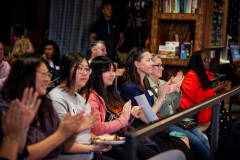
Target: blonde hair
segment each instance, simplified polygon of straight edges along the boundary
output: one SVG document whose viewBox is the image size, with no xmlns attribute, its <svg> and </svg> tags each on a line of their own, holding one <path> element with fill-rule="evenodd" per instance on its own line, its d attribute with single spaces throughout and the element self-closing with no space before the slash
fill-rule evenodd
<svg viewBox="0 0 240 160">
<path fill-rule="evenodd" d="M 25 53 L 26 53 L 26 51 L 29 47 L 30 49 L 30 43 L 31 43 L 29 39 L 30 38 L 22 38 L 18 40 L 15 42 L 15 43 L 11 54 L 15 57 L 13 58 L 16 58 L 20 56 Z"/>
<path fill-rule="evenodd" d="M 151 59 L 154 63 L 159 57 L 161 59 L 159 54 L 151 53 Z"/>
</svg>

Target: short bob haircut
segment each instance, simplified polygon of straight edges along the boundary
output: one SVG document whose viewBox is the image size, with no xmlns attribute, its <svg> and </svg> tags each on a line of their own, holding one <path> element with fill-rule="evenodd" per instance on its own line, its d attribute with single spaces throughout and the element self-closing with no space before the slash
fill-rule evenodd
<svg viewBox="0 0 240 160">
<path fill-rule="evenodd" d="M 54 50 L 55 54 L 53 54 L 52 60 L 55 65 L 59 65 L 60 61 L 60 51 L 58 46 L 54 41 L 50 40 L 46 40 L 46 41 L 42 43 L 39 49 L 39 54 L 42 55 L 44 54 L 44 47 L 48 45 L 53 45 Z"/>
<path fill-rule="evenodd" d="M 81 53 L 79 52 L 71 51 L 63 54 L 60 61 L 60 71 L 59 69 L 60 74 L 60 78 L 61 82 L 66 81 L 66 86 L 63 87 L 65 87 L 70 88 L 75 85 L 75 79 L 78 66 L 81 64 L 84 59 L 88 62 L 85 56 Z M 74 67 L 73 73 L 71 77 L 71 68 Z"/>
<path fill-rule="evenodd" d="M 1 91 L 1 99 L 6 101 L 9 102 L 14 99 L 19 98 L 21 101 L 23 91 L 26 87 L 30 88 L 30 87 L 34 88 L 34 92 L 35 91 L 36 71 L 42 62 L 43 63 L 48 67 L 48 61 L 40 56 L 35 54 L 23 54 L 17 59 L 13 65 L 6 81 Z M 45 130 L 46 130 L 46 117 L 49 116 L 51 121 L 52 122 L 53 113 L 51 107 L 50 101 L 46 98 L 46 95 L 45 95 L 41 97 L 42 101 L 37 114 L 39 119 L 35 119 L 32 124 L 33 125 L 37 125 L 38 120 Z"/>
<path fill-rule="evenodd" d="M 18 40 L 17 40 L 14 45 L 13 48 L 13 49 L 11 53 L 15 59 L 16 58 L 17 58 L 23 54 L 25 54 L 27 49 L 30 47 L 30 43 L 31 43 L 29 39 L 30 38 L 22 38 Z"/>
</svg>

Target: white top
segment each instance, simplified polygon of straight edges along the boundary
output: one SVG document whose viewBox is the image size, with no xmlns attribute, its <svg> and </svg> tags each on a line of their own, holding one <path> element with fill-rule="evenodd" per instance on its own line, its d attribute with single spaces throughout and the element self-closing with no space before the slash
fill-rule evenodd
<svg viewBox="0 0 240 160">
<path fill-rule="evenodd" d="M 49 64 L 51 68 L 54 68 L 54 64 L 52 60 L 48 60 Z M 55 65 L 55 67 L 58 71 L 59 70 L 59 66 Z"/>
</svg>

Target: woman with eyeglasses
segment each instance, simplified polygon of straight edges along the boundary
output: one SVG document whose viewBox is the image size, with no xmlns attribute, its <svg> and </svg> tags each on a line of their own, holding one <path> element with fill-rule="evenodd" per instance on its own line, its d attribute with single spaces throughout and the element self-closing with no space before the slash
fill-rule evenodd
<svg viewBox="0 0 240 160">
<path fill-rule="evenodd" d="M 195 104 L 205 100 L 212 97 L 216 95 L 216 93 L 223 91 L 227 88 L 227 84 L 223 82 L 219 82 L 216 86 L 216 87 L 212 88 L 211 80 L 215 77 L 208 71 L 210 66 L 210 62 L 211 60 L 207 54 L 202 51 L 195 51 L 190 58 L 188 66 L 187 73 L 183 81 L 181 89 L 182 91 L 182 98 L 179 106 L 181 109 L 185 109 Z M 208 108 L 202 111 L 197 115 L 198 121 L 198 122 L 209 123 L 211 119 L 212 109 L 211 107 Z"/>
<path fill-rule="evenodd" d="M 89 88 L 86 87 L 79 91 L 85 94 L 86 99 L 87 98 L 88 102 L 91 106 L 92 109 L 95 109 L 100 112 L 99 119 L 95 126 L 92 128 L 92 132 L 96 135 L 107 134 L 115 134 L 121 137 L 125 136 L 128 128 L 134 118 L 138 118 L 142 111 L 142 108 L 138 106 L 132 106 L 130 101 L 125 103 L 120 96 L 117 91 L 115 86 L 116 68 L 113 61 L 107 57 L 100 56 L 93 59 L 90 66 L 92 70 L 92 73 L 88 82 L 90 84 Z M 157 154 L 157 152 L 139 142 L 136 144 L 137 152 L 135 159 L 144 160 L 149 158 Z M 120 160 L 124 159 L 124 145 L 113 146 L 111 150 L 103 154 L 115 159 Z"/>
<path fill-rule="evenodd" d="M 91 73 L 91 70 L 87 61 L 86 57 L 82 54 L 78 52 L 67 52 L 62 55 L 60 62 L 60 81 L 61 81 L 60 85 L 56 87 L 48 94 L 48 98 L 52 100 L 53 106 L 57 112 L 61 120 L 64 119 L 64 115 L 69 112 L 70 116 L 72 116 L 83 110 L 85 110 L 84 116 L 91 115 L 91 107 L 87 101 L 79 94 L 78 95 L 77 90 L 85 86 L 88 80 Z M 93 154 L 93 152 L 106 152 L 111 149 L 111 146 L 105 145 L 100 146 L 100 145 L 91 144 L 91 138 L 95 138 L 95 135 L 91 133 L 91 128 L 83 132 L 79 133 L 75 142 L 71 149 L 66 154 L 62 154 L 59 158 L 61 160 L 75 159 L 82 160 L 86 160 L 97 159 L 103 156 L 100 154 Z M 108 157 L 104 157 L 103 159 L 108 159 Z M 98 113 L 99 118 L 100 113 Z"/>
<path fill-rule="evenodd" d="M 159 111 L 163 104 L 170 81 L 165 83 L 160 87 L 159 87 L 157 91 L 158 93 L 158 97 L 154 103 L 154 97 L 152 91 L 151 93 L 151 88 L 147 79 L 146 75 L 153 73 L 153 64 L 150 53 L 145 49 L 140 47 L 132 49 L 129 53 L 125 69 L 122 79 L 122 88 L 120 94 L 125 102 L 131 99 L 133 107 L 138 104 L 134 97 L 140 95 L 145 94 L 146 97 L 154 113 L 156 113 Z M 175 137 L 171 137 L 168 133 L 159 133 L 149 138 L 154 141 L 159 147 L 161 152 L 166 151 L 172 149 L 180 149 L 185 155 L 187 160 L 191 160 L 195 158 L 191 151 L 189 150 L 188 145 L 188 139 L 189 138 L 185 137 L 181 139 Z M 140 116 L 140 119 L 135 119 L 131 125 L 132 127 L 137 128 L 145 124 L 149 124 L 150 123 L 143 112 Z"/>
<path fill-rule="evenodd" d="M 48 61 L 41 57 L 35 54 L 24 54 L 19 57 L 12 66 L 10 73 L 1 91 L 0 112 L 0 117 L 3 117 L 2 111 L 8 111 L 11 100 L 20 99 L 17 101 L 21 101 L 21 104 L 28 108 L 34 108 L 39 105 L 40 106 L 35 116 L 28 115 L 24 117 L 24 122 L 26 118 L 30 122 L 33 120 L 29 128 L 25 126 L 24 131 L 20 137 L 16 137 L 12 135 L 5 135 L 5 140 L 1 136 L 5 133 L 0 132 L 0 142 L 4 143 L 7 141 L 19 141 L 19 145 L 26 141 L 23 145 L 26 145 L 27 151 L 23 153 L 23 146 L 19 146 L 18 153 L 25 155 L 27 159 L 43 159 L 54 160 L 58 158 L 62 151 L 68 151 L 74 143 L 78 133 L 79 133 L 93 126 L 96 119 L 97 114 L 91 117 L 83 117 L 84 110 L 74 116 L 69 117 L 69 113 L 64 115 L 65 119 L 61 122 L 50 100 L 46 96 L 48 83 L 49 83 L 52 75 L 48 69 Z M 82 123 L 85 121 L 89 122 L 91 123 Z M 19 157 L 19 159 L 23 159 L 24 157 Z M 91 120 L 95 121 L 91 122 Z"/>
<path fill-rule="evenodd" d="M 186 133 L 189 140 L 189 143 L 191 150 L 197 159 L 201 160 L 204 159 L 209 159 L 210 153 L 210 146 L 208 140 L 205 136 L 197 127 L 187 130 L 185 130 L 178 126 L 174 125 L 168 127 L 169 131 L 175 131 L 183 133 Z M 176 91 L 167 95 L 160 110 L 156 113 L 162 117 L 166 117 L 175 114 L 179 108 L 179 106 L 181 99 L 182 94 L 180 89 L 182 81 L 183 81 L 184 77 L 181 72 L 179 72 L 176 77 L 171 79 L 170 81 L 170 85 L 178 86 L 177 91 Z M 158 79 L 162 77 L 162 71 L 164 70 L 162 62 L 160 58 L 160 55 L 156 54 L 151 54 L 151 57 L 154 64 L 153 65 L 153 71 L 151 74 L 147 75 L 147 78 L 150 84 L 151 90 L 154 96 L 155 101 L 158 97 L 156 90 L 158 88 L 165 83 L 166 83 L 164 80 Z"/>
</svg>

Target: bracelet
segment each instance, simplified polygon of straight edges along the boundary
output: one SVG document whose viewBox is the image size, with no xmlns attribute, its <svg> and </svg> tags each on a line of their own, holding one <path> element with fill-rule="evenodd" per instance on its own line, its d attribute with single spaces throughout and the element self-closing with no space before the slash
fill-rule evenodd
<svg viewBox="0 0 240 160">
<path fill-rule="evenodd" d="M 3 142 L 10 141 L 10 140 L 14 140 L 18 142 L 20 141 L 20 138 L 15 138 L 8 136 L 4 137 L 3 138 Z"/>
<path fill-rule="evenodd" d="M 90 149 L 90 154 L 92 151 L 92 145 L 89 145 Z"/>
</svg>

